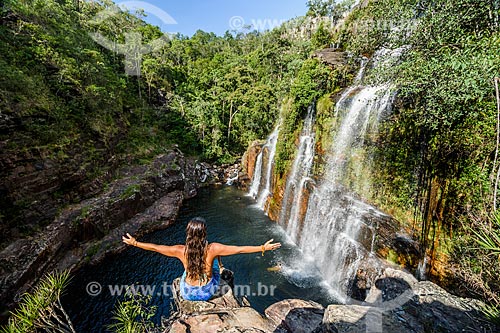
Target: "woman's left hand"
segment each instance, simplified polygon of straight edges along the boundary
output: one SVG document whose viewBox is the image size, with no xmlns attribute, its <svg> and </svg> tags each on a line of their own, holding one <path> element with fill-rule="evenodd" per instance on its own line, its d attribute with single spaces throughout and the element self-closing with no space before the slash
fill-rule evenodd
<svg viewBox="0 0 500 333">
<path fill-rule="evenodd" d="M 268 241 L 263 245 L 265 250 L 267 251 L 270 250 L 275 250 L 281 247 L 281 243 L 271 243 L 275 240 L 273 239 L 272 239 Z"/>
<path fill-rule="evenodd" d="M 127 232 L 126 236 L 122 236 L 122 241 L 127 244 L 130 245 L 135 246 L 137 244 L 137 240 L 128 233 Z"/>
</svg>

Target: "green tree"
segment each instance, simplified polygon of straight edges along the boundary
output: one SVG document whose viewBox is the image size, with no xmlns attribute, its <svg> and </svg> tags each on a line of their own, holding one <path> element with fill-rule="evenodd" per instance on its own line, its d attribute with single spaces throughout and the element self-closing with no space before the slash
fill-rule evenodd
<svg viewBox="0 0 500 333">
<path fill-rule="evenodd" d="M 325 28 L 324 23 L 325 22 L 321 22 L 318 28 L 312 37 L 312 44 L 315 49 L 320 49 L 329 47 L 332 41 L 332 34 Z"/>
</svg>

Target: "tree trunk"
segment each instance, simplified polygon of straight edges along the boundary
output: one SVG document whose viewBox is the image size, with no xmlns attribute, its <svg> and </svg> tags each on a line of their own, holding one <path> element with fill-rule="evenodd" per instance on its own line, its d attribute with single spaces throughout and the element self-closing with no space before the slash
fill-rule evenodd
<svg viewBox="0 0 500 333">
<path fill-rule="evenodd" d="M 231 101 L 230 110 L 230 115 L 228 129 L 228 136 L 227 134 L 228 144 L 230 139 L 230 135 L 232 124 L 232 123 L 234 116 L 238 113 L 239 109 L 237 109 L 233 114 L 233 101 Z"/>
<path fill-rule="evenodd" d="M 497 138 L 495 154 L 493 169 L 493 173 L 496 167 L 499 147 L 500 141 L 500 98 L 499 85 L 500 78 L 496 77 L 494 79 L 496 93 L 497 107 Z M 500 168 L 498 168 L 495 182 L 494 187 L 493 205 L 493 209 L 496 211 L 497 207 L 497 203 L 496 199 L 497 197 L 498 185 L 500 177 Z"/>
</svg>

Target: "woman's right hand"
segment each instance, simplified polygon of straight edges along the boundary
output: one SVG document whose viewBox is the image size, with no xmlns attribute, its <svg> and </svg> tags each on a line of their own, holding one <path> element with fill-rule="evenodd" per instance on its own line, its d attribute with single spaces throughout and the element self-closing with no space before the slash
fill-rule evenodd
<svg viewBox="0 0 500 333">
<path fill-rule="evenodd" d="M 128 233 L 127 234 L 126 233 L 127 237 L 126 236 L 122 236 L 122 241 L 126 244 L 134 246 L 137 244 L 137 240 Z"/>
<path fill-rule="evenodd" d="M 271 243 L 275 240 L 273 239 L 272 239 L 268 241 L 264 244 L 264 249 L 267 251 L 271 250 L 275 250 L 281 247 L 281 243 Z"/>
</svg>

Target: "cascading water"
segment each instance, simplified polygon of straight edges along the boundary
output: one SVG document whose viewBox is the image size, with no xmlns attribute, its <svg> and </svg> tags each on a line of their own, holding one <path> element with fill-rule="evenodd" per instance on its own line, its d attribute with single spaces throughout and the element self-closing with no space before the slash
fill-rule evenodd
<svg viewBox="0 0 500 333">
<path fill-rule="evenodd" d="M 349 284 L 356 273 L 360 262 L 364 259 L 372 257 L 371 251 L 373 247 L 375 228 L 370 221 L 370 216 L 385 214 L 365 203 L 354 192 L 367 195 L 370 186 L 369 165 L 371 159 L 364 146 L 366 137 L 377 132 L 377 125 L 383 113 L 390 108 L 393 95 L 389 85 L 371 86 L 362 86 L 360 83 L 364 75 L 366 61 L 363 62 L 354 84 L 344 92 L 335 107 L 335 116 L 339 121 L 336 127 L 332 146 L 327 154 L 325 173 L 309 196 L 307 209 L 301 229 L 297 218 L 301 203 L 302 181 L 306 181 L 308 174 L 303 168 L 299 171 L 293 170 L 290 174 L 290 187 L 296 190 L 289 190 L 294 196 L 290 218 L 288 223 L 280 217 L 280 222 L 286 229 L 288 234 L 308 258 L 313 261 L 338 301 L 348 302 Z M 304 157 L 305 151 L 300 154 L 300 148 L 293 166 L 310 166 Z M 281 214 L 286 217 L 289 199 L 285 193 Z M 378 60 L 374 57 L 374 67 Z M 287 182 L 287 194 L 289 186 Z"/>
<path fill-rule="evenodd" d="M 343 118 L 334 140 L 332 154 L 327 163 L 327 173 L 326 178 L 335 183 L 342 182 L 345 178 L 348 171 L 350 162 L 355 162 L 356 166 L 350 166 L 355 168 L 363 165 L 362 158 L 358 158 L 359 150 L 363 148 L 365 138 L 370 124 L 375 129 L 381 113 L 388 108 L 392 95 L 388 85 L 372 87 L 360 87 L 349 95 L 343 96 L 336 105 L 338 116 Z M 355 173 L 357 180 L 363 175 Z"/>
<path fill-rule="evenodd" d="M 249 195 L 255 198 L 256 198 L 261 184 L 262 172 L 263 150 L 265 149 L 262 149 L 258 155 L 256 160 L 253 178 L 252 183 L 249 190 Z"/>
<path fill-rule="evenodd" d="M 266 201 L 271 192 L 272 171 L 274 163 L 274 159 L 279 130 L 279 124 L 270 135 L 258 155 L 256 160 L 254 173 L 251 185 L 249 191 L 249 195 L 253 197 L 257 200 L 257 206 L 263 210 Z M 263 178 L 264 155 L 267 153 L 267 162 L 265 165 L 265 173 Z M 264 188 L 261 190 L 263 180 L 265 183 Z"/>
<path fill-rule="evenodd" d="M 265 186 L 260 194 L 257 199 L 257 206 L 263 210 L 268 197 L 271 193 L 272 173 L 273 168 L 274 164 L 274 160 L 279 131 L 279 124 L 271 134 L 263 148 L 261 153 L 263 153 L 265 148 L 267 148 L 268 154 L 266 169 L 265 176 L 265 182 L 266 180 Z"/>
<path fill-rule="evenodd" d="M 309 179 L 310 173 L 314 158 L 315 133 L 313 132 L 314 116 L 314 105 L 309 105 L 307 114 L 299 140 L 299 145 L 290 174 L 288 177 L 279 218 L 279 224 L 286 226 L 287 233 L 295 243 L 299 237 L 298 231 L 300 223 L 300 218 L 299 214 L 302 200 L 304 187 Z"/>
</svg>

